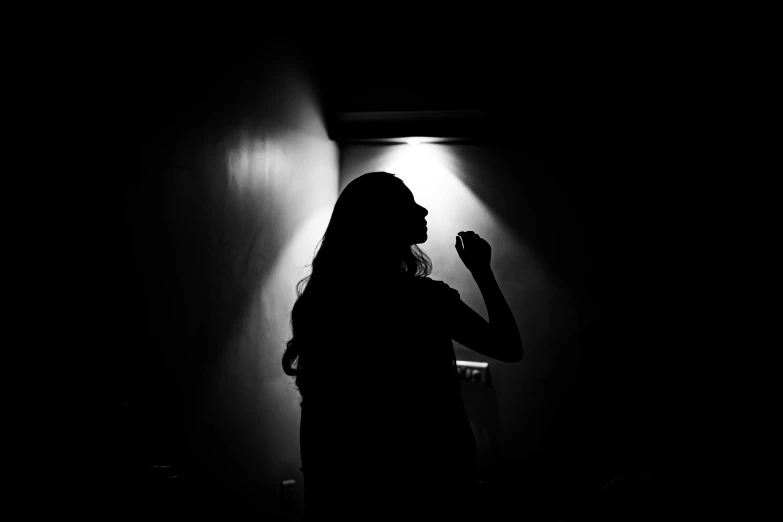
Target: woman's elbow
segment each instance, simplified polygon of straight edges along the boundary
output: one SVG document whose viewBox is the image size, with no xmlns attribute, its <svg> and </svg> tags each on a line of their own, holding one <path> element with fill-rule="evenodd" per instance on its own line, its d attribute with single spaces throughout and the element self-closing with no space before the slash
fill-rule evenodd
<svg viewBox="0 0 783 522">
<path fill-rule="evenodd" d="M 487 343 L 487 347 L 496 347 L 487 351 L 492 357 L 502 362 L 509 363 L 515 363 L 520 362 L 523 358 L 523 348 L 520 338 L 513 338 L 509 339 L 508 337 L 501 338 L 490 336 Z"/>
</svg>

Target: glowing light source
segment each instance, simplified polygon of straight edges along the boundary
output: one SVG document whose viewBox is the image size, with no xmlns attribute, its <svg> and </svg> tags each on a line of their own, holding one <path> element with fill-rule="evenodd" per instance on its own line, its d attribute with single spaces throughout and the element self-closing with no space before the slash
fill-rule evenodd
<svg viewBox="0 0 783 522">
<path fill-rule="evenodd" d="M 430 144 L 442 142 L 446 140 L 445 138 L 432 137 L 424 136 L 409 136 L 409 137 L 393 139 L 392 141 L 399 143 L 406 143 L 410 145 Z"/>
</svg>

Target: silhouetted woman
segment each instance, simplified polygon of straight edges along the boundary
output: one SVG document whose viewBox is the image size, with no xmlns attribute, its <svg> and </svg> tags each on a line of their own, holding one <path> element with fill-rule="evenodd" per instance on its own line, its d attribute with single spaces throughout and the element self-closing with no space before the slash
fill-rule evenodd
<svg viewBox="0 0 783 522">
<path fill-rule="evenodd" d="M 399 178 L 386 172 L 371 172 L 354 179 L 342 190 L 311 266 L 311 274 L 297 284 L 298 298 L 291 313 L 292 336 L 283 357 L 283 368 L 295 381 L 302 398 L 300 444 L 307 520 L 378 520 L 403 516 L 451 517 L 470 514 L 476 484 L 475 442 L 461 398 L 452 339 L 481 354 L 507 363 L 522 360 L 522 346 L 517 325 L 490 269 L 490 245 L 473 232 L 459 232 L 454 247 L 478 285 L 486 303 L 489 323 L 461 300 L 458 292 L 444 283 L 430 279 L 431 261 L 416 245 L 427 241 L 426 209 L 416 203 L 413 194 Z"/>
</svg>

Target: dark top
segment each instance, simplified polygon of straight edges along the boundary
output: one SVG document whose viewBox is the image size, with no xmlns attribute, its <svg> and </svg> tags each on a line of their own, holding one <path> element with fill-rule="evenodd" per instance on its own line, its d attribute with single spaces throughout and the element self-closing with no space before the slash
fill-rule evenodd
<svg viewBox="0 0 783 522">
<path fill-rule="evenodd" d="M 354 514 L 362 520 L 372 516 L 367 510 L 398 511 L 403 514 L 421 513 L 465 500 L 464 490 L 475 484 L 475 440 L 463 405 L 448 322 L 460 300 L 458 292 L 442 282 L 420 277 L 401 277 L 379 289 L 373 282 L 372 295 L 365 289 L 336 292 L 331 307 L 324 307 L 324 315 L 332 318 L 322 325 L 323 337 L 308 350 L 306 385 L 303 391 L 300 443 L 308 520 L 333 515 L 344 520 Z"/>
</svg>

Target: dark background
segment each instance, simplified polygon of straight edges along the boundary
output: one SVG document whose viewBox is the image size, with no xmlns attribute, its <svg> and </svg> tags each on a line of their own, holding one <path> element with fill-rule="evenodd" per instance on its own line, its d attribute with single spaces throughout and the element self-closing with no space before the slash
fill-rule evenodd
<svg viewBox="0 0 783 522">
<path fill-rule="evenodd" d="M 491 16 L 447 21 L 373 20 L 372 24 L 274 18 L 231 32 L 182 22 L 143 23 L 107 34 L 90 49 L 102 82 L 93 84 L 94 96 L 108 112 L 100 132 L 111 134 L 113 190 L 118 191 L 105 210 L 121 227 L 105 238 L 116 262 L 108 272 L 119 275 L 113 320 L 112 365 L 105 370 L 101 418 L 107 418 L 106 437 L 93 446 L 103 462 L 99 509 L 113 514 L 147 512 L 157 506 L 175 513 L 189 513 L 200 488 L 184 481 L 165 483 L 162 477 L 172 470 L 183 477 L 218 474 L 210 458 L 195 458 L 180 433 L 191 428 L 207 395 L 211 364 L 220 357 L 220 340 L 235 328 L 250 298 L 234 285 L 229 307 L 213 310 L 211 296 L 226 284 L 213 262 L 192 256 L 185 262 L 173 250 L 172 236 L 198 235 L 199 225 L 170 227 L 168 210 L 174 197 L 171 169 L 182 149 L 228 131 L 264 103 L 264 71 L 289 58 L 306 64 L 331 133 L 336 113 L 350 111 L 482 110 L 491 135 L 482 138 L 497 151 L 496 161 L 508 166 L 518 158 L 567 156 L 536 179 L 518 181 L 552 198 L 535 200 L 525 211 L 537 217 L 535 244 L 552 268 L 587 302 L 605 304 L 602 296 L 619 292 L 623 280 L 612 277 L 614 261 L 624 255 L 612 203 L 631 192 L 644 226 L 652 230 L 654 258 L 646 260 L 639 293 L 634 294 L 635 321 L 618 336 L 597 312 L 575 341 L 582 346 L 583 433 L 570 442 L 559 461 L 501 463 L 496 510 L 516 506 L 520 515 L 552 520 L 612 477 L 648 473 L 697 479 L 704 475 L 701 362 L 709 350 L 702 283 L 708 246 L 701 229 L 710 223 L 701 201 L 709 191 L 700 158 L 715 153 L 697 129 L 699 107 L 688 46 L 670 48 L 657 41 L 602 40 L 592 34 L 533 34 L 512 22 Z M 253 518 L 269 511 L 250 500 L 252 489 L 238 493 L 248 481 L 238 474 L 207 482 L 216 501 L 204 508 L 222 518 Z M 599 140 L 602 152 L 620 160 L 618 169 L 585 171 L 576 158 L 594 153 L 589 140 Z M 195 317 L 204 318 L 197 343 L 183 346 L 183 333 Z M 144 186 L 146 207 L 129 215 L 123 203 Z M 624 192 L 614 195 L 601 175 L 622 177 Z M 581 238 L 568 225 L 578 216 L 586 216 Z M 149 470 L 147 463 L 167 462 L 171 470 Z M 633 224 L 625 224 L 621 232 L 633 236 Z M 261 117 L 284 117 L 264 108 Z M 234 504 L 228 516 L 223 503 Z"/>
</svg>

